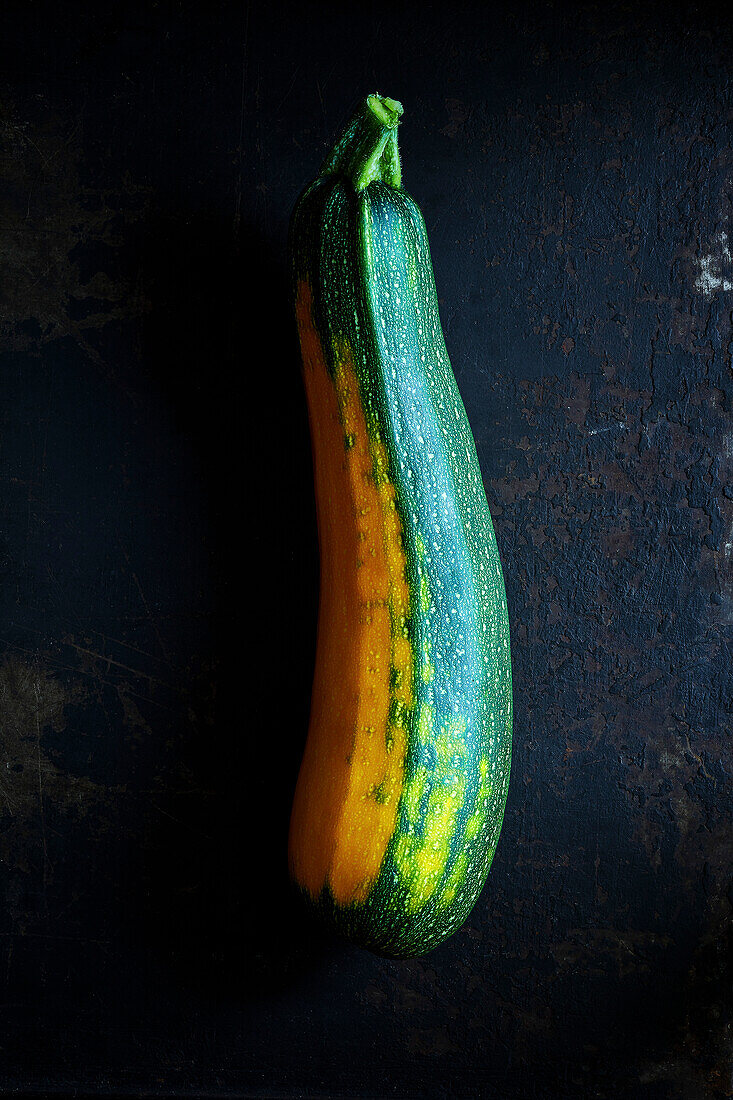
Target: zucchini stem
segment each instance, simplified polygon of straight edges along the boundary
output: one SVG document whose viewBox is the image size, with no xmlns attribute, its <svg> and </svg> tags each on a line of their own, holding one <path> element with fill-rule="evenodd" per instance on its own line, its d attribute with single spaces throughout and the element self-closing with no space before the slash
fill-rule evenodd
<svg viewBox="0 0 733 1100">
<path fill-rule="evenodd" d="M 372 93 L 360 103 L 336 144 L 322 165 L 320 175 L 337 174 L 350 179 L 356 191 L 361 191 L 374 181 L 380 181 L 396 189 L 401 188 L 401 169 L 397 138 L 397 128 L 404 109 L 398 101 Z"/>
</svg>

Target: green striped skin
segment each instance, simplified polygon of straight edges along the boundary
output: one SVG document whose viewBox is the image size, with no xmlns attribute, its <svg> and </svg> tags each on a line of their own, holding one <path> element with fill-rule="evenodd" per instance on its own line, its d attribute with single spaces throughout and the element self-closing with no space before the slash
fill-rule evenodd
<svg viewBox="0 0 733 1100">
<path fill-rule="evenodd" d="M 294 294 L 305 279 L 312 290 L 315 328 L 330 372 L 336 372 L 339 347 L 350 346 L 368 432 L 385 444 L 400 522 L 410 596 L 410 612 L 406 623 L 413 657 L 413 704 L 405 714 L 407 751 L 394 831 L 367 900 L 347 905 L 335 902 L 327 882 L 316 898 L 303 889 L 309 903 L 347 938 L 385 956 L 404 957 L 428 952 L 463 924 L 485 883 L 503 820 L 510 771 L 512 700 L 508 615 L 500 560 L 473 439 L 443 339 L 426 229 L 419 208 L 402 187 L 396 138 L 399 103 L 371 96 L 361 104 L 313 184 L 299 198 L 291 222 L 289 243 Z"/>
</svg>

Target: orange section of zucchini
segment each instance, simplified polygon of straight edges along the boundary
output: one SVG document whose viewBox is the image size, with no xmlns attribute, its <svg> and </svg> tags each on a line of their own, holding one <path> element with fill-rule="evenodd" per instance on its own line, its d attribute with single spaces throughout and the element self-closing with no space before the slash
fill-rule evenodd
<svg viewBox="0 0 733 1100">
<path fill-rule="evenodd" d="M 327 882 L 338 904 L 364 902 L 379 870 L 393 832 L 402 785 L 407 741 L 406 714 L 412 703 L 412 655 L 406 625 L 409 602 L 401 528 L 383 444 L 369 437 L 350 351 L 344 342 L 338 350 L 338 365 L 332 380 L 312 319 L 310 286 L 300 281 L 296 303 L 312 441 L 321 566 L 318 639 L 309 731 L 294 801 L 289 840 L 291 873 L 315 899 Z"/>
</svg>

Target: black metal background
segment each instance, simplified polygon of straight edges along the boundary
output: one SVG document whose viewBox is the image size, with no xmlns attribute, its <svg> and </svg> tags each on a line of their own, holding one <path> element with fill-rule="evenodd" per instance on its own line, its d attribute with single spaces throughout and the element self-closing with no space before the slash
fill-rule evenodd
<svg viewBox="0 0 733 1100">
<path fill-rule="evenodd" d="M 368 4 L 29 3 L 4 5 L 0 81 L 1 380 L 0 619 L 0 1084 L 6 1091 L 286 1097 L 719 1098 L 729 1094 L 724 932 L 729 913 L 730 792 L 725 739 L 730 725 L 733 534 L 731 32 L 727 6 L 634 3 Z M 309 440 L 284 260 L 287 217 L 357 99 L 373 91 L 402 100 L 403 182 L 423 210 L 430 236 L 446 340 L 474 431 L 505 570 L 512 626 L 516 717 L 513 774 L 504 828 L 489 882 L 465 928 L 425 959 L 389 963 L 318 934 L 289 899 L 284 878 L 287 819 L 307 723 L 318 583 Z"/>
</svg>

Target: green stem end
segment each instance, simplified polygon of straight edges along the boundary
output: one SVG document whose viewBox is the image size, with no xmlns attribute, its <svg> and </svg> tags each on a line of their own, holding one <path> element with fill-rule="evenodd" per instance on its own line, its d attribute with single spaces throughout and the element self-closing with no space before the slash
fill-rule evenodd
<svg viewBox="0 0 733 1100">
<path fill-rule="evenodd" d="M 373 93 L 360 103 L 339 139 L 322 166 L 320 175 L 338 174 L 350 179 L 356 191 L 361 191 L 374 181 L 379 181 L 399 190 L 401 186 L 401 169 L 397 138 L 397 129 L 403 110 L 401 102 Z"/>
</svg>

